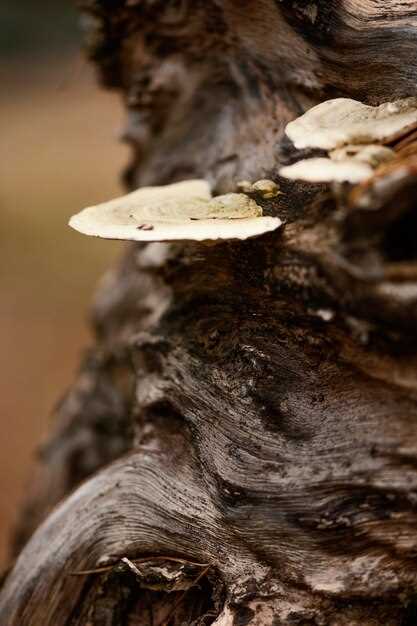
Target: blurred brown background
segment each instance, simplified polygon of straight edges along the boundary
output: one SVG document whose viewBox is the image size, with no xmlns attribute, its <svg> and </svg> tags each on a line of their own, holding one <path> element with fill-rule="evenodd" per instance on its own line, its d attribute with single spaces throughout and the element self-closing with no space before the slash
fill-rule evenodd
<svg viewBox="0 0 417 626">
<path fill-rule="evenodd" d="M 8 548 L 8 534 L 24 491 L 35 449 L 47 430 L 52 407 L 72 380 L 83 347 L 88 346 L 89 336 L 86 321 L 90 299 L 99 277 L 120 253 L 121 244 L 81 236 L 66 225 L 70 215 L 82 208 L 120 193 L 118 176 L 127 159 L 127 149 L 116 140 L 124 120 L 118 95 L 99 90 L 92 70 L 83 59 L 77 13 L 72 0 L 2 0 L 0 7 L 0 337 L 0 418 L 1 453 L 0 458 L 0 568 L 4 564 Z"/>
</svg>

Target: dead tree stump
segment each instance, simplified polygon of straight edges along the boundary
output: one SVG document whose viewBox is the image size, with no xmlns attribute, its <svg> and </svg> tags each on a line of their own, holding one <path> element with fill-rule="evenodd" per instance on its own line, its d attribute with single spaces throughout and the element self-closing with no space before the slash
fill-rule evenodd
<svg viewBox="0 0 417 626">
<path fill-rule="evenodd" d="M 285 181 L 278 176 L 278 169 L 300 157 L 284 133 L 286 123 L 322 100 L 342 96 L 374 104 L 415 95 L 417 82 L 417 4 L 409 0 L 82 0 L 89 55 L 98 65 L 103 83 L 122 92 L 128 115 L 125 138 L 132 146 L 132 161 L 124 177 L 128 188 L 199 177 L 208 179 L 217 193 L 234 191 L 238 180 L 268 178 L 280 183 L 282 194 L 272 199 L 257 198 L 265 213 L 285 220 L 285 227 L 267 235 L 242 242 L 131 245 L 120 265 L 101 285 L 93 310 L 95 340 L 76 381 L 57 410 L 55 429 L 41 455 L 37 476 L 17 534 L 20 555 L 4 583 L 0 599 L 0 622 L 6 626 L 175 626 L 188 624 L 302 626 L 411 626 L 416 623 L 417 544 L 417 164 L 412 156 L 393 167 L 380 182 L 349 189 Z"/>
</svg>

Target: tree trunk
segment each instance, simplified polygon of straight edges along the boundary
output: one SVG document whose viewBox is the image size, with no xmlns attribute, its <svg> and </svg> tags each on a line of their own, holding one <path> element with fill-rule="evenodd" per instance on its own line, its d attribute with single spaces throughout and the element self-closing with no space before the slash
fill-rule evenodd
<svg viewBox="0 0 417 626">
<path fill-rule="evenodd" d="M 124 138 L 132 145 L 133 159 L 125 177 L 128 188 L 199 177 L 208 179 L 216 192 L 234 191 L 240 179 L 270 178 L 280 183 L 282 194 L 270 200 L 255 196 L 265 213 L 286 220 L 283 229 L 245 242 L 131 245 L 118 269 L 104 279 L 94 305 L 95 342 L 72 388 L 58 408 L 55 429 L 41 455 L 38 472 L 16 537 L 20 555 L 4 584 L 0 600 L 1 625 L 10 626 L 163 626 L 188 624 L 302 626 L 411 626 L 417 622 L 417 209 L 417 169 L 415 157 L 392 166 L 383 177 L 355 189 L 288 182 L 278 176 L 278 169 L 300 157 L 284 134 L 285 123 L 329 97 L 344 96 L 375 104 L 415 94 L 417 81 L 417 5 L 412 0 L 82 0 L 89 54 L 98 64 L 105 85 L 121 90 L 129 116 Z"/>
</svg>

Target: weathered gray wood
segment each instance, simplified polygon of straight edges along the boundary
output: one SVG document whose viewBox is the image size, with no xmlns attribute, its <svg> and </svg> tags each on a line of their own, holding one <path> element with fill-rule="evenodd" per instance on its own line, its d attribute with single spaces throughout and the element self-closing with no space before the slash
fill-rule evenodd
<svg viewBox="0 0 417 626">
<path fill-rule="evenodd" d="M 0 615 L 6 626 L 134 626 L 189 623 L 356 626 L 410 626 L 415 623 L 417 524 L 417 251 L 415 199 L 417 170 L 414 156 L 386 171 L 382 184 L 363 185 L 352 193 L 279 181 L 277 168 L 297 157 L 283 133 L 284 124 L 306 108 L 332 95 L 348 95 L 373 103 L 416 94 L 417 7 L 415 2 L 325 1 L 109 1 L 81 3 L 89 16 L 89 54 L 97 61 L 106 84 L 123 90 L 129 115 L 126 137 L 133 145 L 133 162 L 126 177 L 129 187 L 206 176 L 218 191 L 232 191 L 238 179 L 268 177 L 280 182 L 283 195 L 262 202 L 265 213 L 286 218 L 285 229 L 242 243 L 131 246 L 119 268 L 102 284 L 93 309 L 96 342 L 76 382 L 57 412 L 57 424 L 43 455 L 35 487 L 20 526 L 19 544 L 44 520 L 22 551 L 0 594 Z M 137 575 L 121 559 L 127 557 L 135 564 L 149 558 Z M 171 591 L 173 576 L 182 590 Z"/>
</svg>

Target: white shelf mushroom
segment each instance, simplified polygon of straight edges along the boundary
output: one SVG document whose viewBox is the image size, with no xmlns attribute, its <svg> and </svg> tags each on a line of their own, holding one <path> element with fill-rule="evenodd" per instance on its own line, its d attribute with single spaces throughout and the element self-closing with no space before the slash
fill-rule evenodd
<svg viewBox="0 0 417 626">
<path fill-rule="evenodd" d="M 286 134 L 292 141 L 297 149 L 312 148 L 319 148 L 327 150 L 332 150 L 347 144 L 363 144 L 380 143 L 385 144 L 391 142 L 417 127 L 417 98 L 412 97 L 404 99 L 386 103 L 373 107 L 351 99 L 341 98 L 326 101 L 308 110 L 305 114 L 288 124 L 286 128 Z"/>
<path fill-rule="evenodd" d="M 348 145 L 334 150 L 329 153 L 329 157 L 335 161 L 342 161 L 351 159 L 367 163 L 373 167 L 378 167 L 381 163 L 386 163 L 394 159 L 396 155 L 394 151 L 388 147 L 376 144 L 371 144 L 367 145 Z"/>
<path fill-rule="evenodd" d="M 280 175 L 286 178 L 294 180 L 302 180 L 307 182 L 316 183 L 347 182 L 354 184 L 358 183 L 372 176 L 373 170 L 369 164 L 358 160 L 350 159 L 335 161 L 328 158 L 313 158 L 301 160 L 289 166 L 281 168 Z"/>
<path fill-rule="evenodd" d="M 237 186 L 238 190 L 244 193 L 258 193 L 262 198 L 267 199 L 271 199 L 276 197 L 282 193 L 279 190 L 279 186 L 274 181 L 267 179 L 261 179 L 251 183 L 250 181 L 244 180 L 237 182 Z"/>
<path fill-rule="evenodd" d="M 84 234 L 104 238 L 143 241 L 204 240 L 231 239 L 248 239 L 276 229 L 283 223 L 279 218 L 262 216 L 262 208 L 252 199 L 243 194 L 230 193 L 212 198 L 208 183 L 203 180 L 189 180 L 169 185 L 156 187 L 146 187 L 121 197 L 96 206 L 88 207 L 70 219 L 69 226 Z"/>
<path fill-rule="evenodd" d="M 298 149 L 315 148 L 329 151 L 329 158 L 317 158 L 303 159 L 280 170 L 280 175 L 287 178 L 315 183 L 345 182 L 357 184 L 372 176 L 374 168 L 395 158 L 395 152 L 390 148 L 381 144 L 388 143 L 397 139 L 417 127 L 417 98 L 409 98 L 373 107 L 350 99 L 340 98 L 324 102 L 314 107 L 286 126 L 286 133 Z"/>
</svg>

